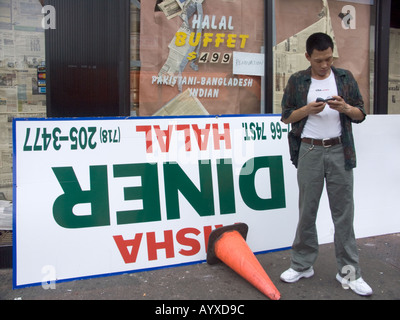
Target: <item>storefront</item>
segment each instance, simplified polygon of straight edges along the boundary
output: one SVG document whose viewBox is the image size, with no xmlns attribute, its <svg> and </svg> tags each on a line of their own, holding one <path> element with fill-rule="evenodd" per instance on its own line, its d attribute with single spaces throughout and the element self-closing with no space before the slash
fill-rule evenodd
<svg viewBox="0 0 400 320">
<path fill-rule="evenodd" d="M 12 118 L 119 116 L 254 114 L 280 114 L 280 103 L 285 86 L 291 74 L 309 66 L 304 56 L 306 36 L 316 31 L 328 32 L 335 40 L 335 66 L 348 69 L 353 73 L 360 87 L 368 114 L 400 114 L 400 60 L 399 1 L 383 0 L 277 0 L 271 1 L 211 0 L 154 0 L 150 1 L 124 0 L 113 1 L 107 0 L 5 0 L 0 3 L 0 189 L 6 199 L 12 199 L 13 169 L 12 142 Z"/>
<path fill-rule="evenodd" d="M 360 87 L 368 114 L 400 114 L 400 60 L 399 1 L 381 0 L 276 0 L 272 1 L 208 0 L 197 1 L 157 0 L 150 1 L 126 0 L 113 1 L 79 0 L 62 1 L 54 0 L 4 0 L 0 4 L 0 190 L 7 199 L 12 199 L 12 118 L 75 116 L 136 116 L 210 114 L 279 114 L 283 90 L 291 74 L 308 66 L 304 55 L 304 46 L 307 36 L 314 31 L 328 32 L 335 40 L 335 66 L 349 69 L 354 75 Z"/>
<path fill-rule="evenodd" d="M 67 3 L 49 0 L 42 3 L 49 6 L 44 10 L 47 63 L 47 116 L 80 116 L 135 115 L 142 116 L 198 114 L 238 114 L 281 113 L 280 102 L 288 77 L 295 72 L 308 67 L 308 62 L 304 57 L 305 41 L 310 34 L 317 31 L 327 32 L 335 39 L 335 67 L 350 69 L 358 81 L 368 114 L 399 113 L 398 93 L 399 69 L 397 65 L 399 41 L 397 2 L 388 0 L 359 0 L 347 1 L 337 0 L 261 1 L 200 1 L 164 0 L 140 2 L 136 0 L 115 2 L 71 1 Z M 79 105 L 84 101 L 85 106 L 66 112 L 68 104 Z M 57 18 L 57 27 L 50 25 L 56 21 L 49 8 L 54 8 Z M 115 110 L 108 110 L 102 101 L 106 101 L 109 106 L 115 104 Z M 91 29 L 88 25 L 98 26 Z"/>
<path fill-rule="evenodd" d="M 10 200 L 15 195 L 13 225 L 17 231 L 14 251 L 15 287 L 42 282 L 43 266 L 53 266 L 57 271 L 57 279 L 70 279 L 204 261 L 209 232 L 219 226 L 245 221 L 253 231 L 248 240 L 254 251 L 264 252 L 288 247 L 295 228 L 297 200 L 294 194 L 296 170 L 290 163 L 286 137 L 291 128 L 280 123 L 282 93 L 291 74 L 309 66 L 304 56 L 306 38 L 317 30 L 330 34 L 335 41 L 334 66 L 351 70 L 359 84 L 368 114 L 399 114 L 399 39 L 396 4 L 392 1 L 288 0 L 263 1 L 217 0 L 112 1 L 106 0 L 10 0 L 1 2 L 0 100 L 1 140 L 0 190 Z M 393 220 L 393 196 L 385 203 L 387 219 L 376 220 L 374 206 L 363 200 L 361 209 L 366 214 L 359 225 L 361 235 L 398 231 L 397 223 L 386 223 Z M 391 170 L 400 150 L 394 148 L 386 166 L 372 171 L 377 155 L 364 146 L 360 154 L 369 160 L 360 165 L 361 173 L 377 186 L 396 179 Z M 367 141 L 385 149 L 386 144 L 396 145 L 398 117 L 386 117 L 381 123 L 372 117 L 362 130 L 372 132 L 371 128 L 391 127 L 394 133 L 386 135 L 378 129 Z M 332 240 L 328 223 L 320 234 L 324 243 Z M 43 237 L 28 237 L 35 224 Z M 362 197 L 368 190 L 368 181 L 360 180 Z M 382 188 L 380 197 L 391 195 Z"/>
<path fill-rule="evenodd" d="M 398 34 L 395 23 L 398 10 L 394 2 L 390 11 L 390 1 L 361 0 L 357 1 L 310 0 L 292 1 L 221 1 L 209 3 L 205 1 L 195 1 L 163 1 L 158 5 L 146 2 L 138 7 L 131 3 L 131 47 L 137 46 L 130 56 L 135 66 L 131 71 L 132 101 L 133 108 L 138 115 L 145 116 L 157 114 L 184 114 L 191 111 L 169 102 L 187 90 L 196 101 L 198 112 L 217 114 L 280 113 L 280 101 L 288 78 L 295 72 L 308 67 L 308 62 L 304 56 L 306 38 L 313 32 L 321 31 L 330 34 L 335 40 L 335 67 L 350 69 L 358 82 L 364 99 L 367 112 L 371 114 L 398 113 L 399 105 L 396 96 L 400 68 L 396 64 L 398 60 Z M 254 63 L 258 65 L 259 74 L 249 67 Z M 258 60 L 261 53 L 265 53 L 263 61 Z M 383 80 L 389 78 L 389 86 Z"/>
</svg>

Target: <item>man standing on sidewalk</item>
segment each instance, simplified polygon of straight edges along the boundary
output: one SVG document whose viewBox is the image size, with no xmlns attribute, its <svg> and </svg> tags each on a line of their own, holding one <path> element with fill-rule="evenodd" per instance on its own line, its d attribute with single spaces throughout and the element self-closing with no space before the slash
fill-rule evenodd
<svg viewBox="0 0 400 320">
<path fill-rule="evenodd" d="M 332 67 L 334 45 L 332 39 L 324 33 L 315 33 L 308 38 L 306 45 L 306 58 L 310 63 L 310 67 L 291 76 L 286 87 L 282 101 L 282 120 L 285 124 L 292 123 L 292 130 L 289 134 L 289 143 L 291 159 L 298 170 L 297 175 L 299 190 L 299 220 L 291 254 L 291 267 L 280 275 L 282 281 L 292 283 L 303 277 L 308 278 L 314 274 L 313 266 L 318 254 L 318 237 L 315 223 L 320 199 L 325 182 L 335 231 L 334 242 L 338 271 L 336 279 L 360 295 L 372 295 L 372 288 L 362 279 L 358 262 L 358 255 L 353 226 L 354 211 L 353 194 L 353 169 L 356 165 L 356 156 L 352 131 L 352 123 L 361 123 L 365 118 L 364 104 L 356 81 L 349 71 Z"/>
</svg>

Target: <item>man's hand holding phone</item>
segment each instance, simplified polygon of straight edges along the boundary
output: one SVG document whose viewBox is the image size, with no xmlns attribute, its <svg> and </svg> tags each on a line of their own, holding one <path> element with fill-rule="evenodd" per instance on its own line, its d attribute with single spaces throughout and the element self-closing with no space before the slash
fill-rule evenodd
<svg viewBox="0 0 400 320">
<path fill-rule="evenodd" d="M 342 97 L 338 96 L 333 96 L 332 99 L 327 100 L 327 103 L 331 109 L 335 110 L 341 113 L 346 113 L 351 108 L 345 101 Z"/>
</svg>

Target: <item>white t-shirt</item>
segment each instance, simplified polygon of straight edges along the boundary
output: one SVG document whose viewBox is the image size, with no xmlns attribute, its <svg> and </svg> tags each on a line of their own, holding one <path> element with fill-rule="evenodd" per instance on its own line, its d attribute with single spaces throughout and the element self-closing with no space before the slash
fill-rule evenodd
<svg viewBox="0 0 400 320">
<path fill-rule="evenodd" d="M 327 139 L 341 136 L 341 126 L 339 112 L 330 108 L 327 103 L 324 110 L 315 115 L 309 115 L 301 136 L 302 138 L 304 137 L 316 139 Z M 323 80 L 317 80 L 311 77 L 311 84 L 307 98 L 307 103 L 316 101 L 318 97 L 325 99 L 334 95 L 338 95 L 336 82 L 333 71 L 331 71 L 330 76 Z"/>
</svg>

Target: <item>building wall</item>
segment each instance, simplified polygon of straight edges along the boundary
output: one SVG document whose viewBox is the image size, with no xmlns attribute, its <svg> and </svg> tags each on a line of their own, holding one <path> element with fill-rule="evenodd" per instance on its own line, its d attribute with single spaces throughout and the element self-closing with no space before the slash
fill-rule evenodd
<svg viewBox="0 0 400 320">
<path fill-rule="evenodd" d="M 38 93 L 37 82 L 37 69 L 45 60 L 44 30 L 41 26 L 41 21 L 43 17 L 41 4 L 36 0 L 1 0 L 0 5 L 0 192 L 4 193 L 5 197 L 10 200 L 12 199 L 12 119 L 16 117 L 44 117 L 46 113 L 46 95 Z"/>
<path fill-rule="evenodd" d="M 41 0 L 1 0 L 0 5 L 0 193 L 4 193 L 7 199 L 12 199 L 13 160 L 12 155 L 12 119 L 16 117 L 46 117 L 46 95 L 38 93 L 37 71 L 39 66 L 45 63 L 45 38 L 42 23 L 43 17 Z M 284 47 L 279 56 L 275 55 L 274 78 L 275 84 L 274 97 L 266 97 L 274 100 L 274 113 L 280 113 L 280 99 L 289 74 L 286 69 L 294 71 L 301 68 L 304 61 L 303 49 L 295 46 L 296 42 L 290 41 L 290 49 L 301 56 L 301 63 L 288 48 L 287 42 L 294 39 L 325 19 L 334 33 L 339 51 L 339 57 L 335 63 L 337 67 L 343 67 L 352 71 L 356 77 L 365 100 L 367 112 L 371 110 L 373 99 L 373 56 L 374 44 L 369 42 L 373 34 L 371 8 L 368 1 L 311 0 L 291 1 L 275 0 L 275 46 L 273 50 L 278 51 L 280 44 Z M 130 52 L 131 56 L 130 81 L 130 103 L 131 115 L 151 115 L 172 104 L 177 107 L 177 102 L 173 98 L 179 94 L 178 87 L 151 81 L 157 76 L 168 57 L 170 43 L 176 33 L 182 26 L 182 19 L 178 16 L 168 17 L 155 5 L 163 1 L 143 1 L 131 0 Z M 263 102 L 263 85 L 261 77 L 251 75 L 239 76 L 231 74 L 231 66 L 221 63 L 208 63 L 198 64 L 199 71 L 194 71 L 187 67 L 188 76 L 183 75 L 183 79 L 198 78 L 202 71 L 205 79 L 222 79 L 245 78 L 253 84 L 248 88 L 199 86 L 201 88 L 216 88 L 221 91 L 218 97 L 200 97 L 191 103 L 212 114 L 233 113 L 259 113 Z M 211 21 L 214 17 L 217 22 L 224 18 L 228 21 L 232 17 L 233 32 L 239 34 L 248 34 L 249 38 L 245 48 L 235 50 L 250 53 L 261 52 L 263 41 L 263 2 L 259 0 L 247 3 L 240 1 L 219 1 L 203 0 L 203 12 Z M 399 78 L 398 71 L 399 31 L 393 28 L 391 34 L 389 88 L 389 113 L 399 113 Z M 357 24 L 352 28 L 343 28 L 341 14 L 349 4 L 356 9 Z M 200 49 L 199 56 L 203 52 L 226 53 L 228 49 L 224 43 L 217 48 L 214 43 Z M 204 30 L 203 32 L 224 33 L 228 36 L 230 32 L 226 30 Z M 279 61 L 289 62 L 291 66 L 277 65 Z M 246 13 L 258 12 L 251 18 L 247 18 Z M 177 108 L 181 111 L 189 112 L 188 108 Z M 226 89 L 237 91 L 223 94 Z M 285 70 L 283 77 L 279 70 Z M 189 104 L 185 99 L 185 107 Z M 288 19 L 294 23 L 288 24 Z"/>
</svg>

